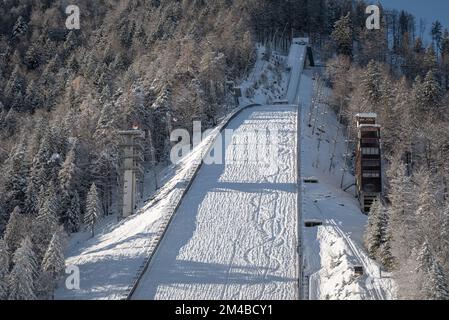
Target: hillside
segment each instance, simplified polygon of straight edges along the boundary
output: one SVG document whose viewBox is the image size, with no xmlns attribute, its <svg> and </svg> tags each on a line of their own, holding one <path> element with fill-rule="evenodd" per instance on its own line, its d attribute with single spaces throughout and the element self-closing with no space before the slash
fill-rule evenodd
<svg viewBox="0 0 449 320">
<path fill-rule="evenodd" d="M 203 292 L 212 298 L 221 283 L 225 288 L 221 297 L 243 297 L 236 288 L 247 288 L 254 298 L 279 292 L 276 298 L 308 296 L 314 298 L 370 298 L 449 299 L 449 165 L 449 136 L 447 128 L 449 105 L 449 33 L 438 20 L 431 23 L 429 44 L 423 40 L 423 25 L 409 12 L 388 10 L 379 5 L 379 29 L 367 28 L 367 4 L 362 0 L 211 0 L 117 0 L 79 1 L 80 29 L 71 29 L 66 26 L 68 0 L 6 0 L 0 2 L 0 299 L 24 300 L 74 297 L 60 286 L 66 264 L 80 264 L 89 271 L 83 275 L 91 289 L 73 296 L 95 298 L 130 298 L 129 289 L 136 289 L 136 275 L 151 280 L 160 276 L 148 267 L 149 251 L 159 247 L 154 264 L 165 272 L 177 269 L 175 256 L 160 238 L 174 226 L 182 229 L 185 220 L 194 231 L 184 235 L 186 244 L 171 238 L 183 258 L 205 263 L 210 257 L 225 275 Z M 200 121 L 205 138 L 211 139 L 228 125 L 236 130 L 235 137 L 252 129 L 289 128 L 281 134 L 279 172 L 267 177 L 247 163 L 198 169 L 197 159 L 210 147 L 208 139 L 179 164 L 170 158 L 177 139 L 170 139 L 176 128 L 192 134 L 194 121 Z M 119 131 L 139 128 L 143 133 L 142 169 L 132 161 L 130 171 L 142 171 L 142 187 L 132 208 L 137 214 L 125 219 L 121 216 L 123 159 Z M 355 176 L 377 179 L 379 190 L 366 219 L 357 208 L 351 186 Z M 374 113 L 382 135 L 369 150 L 360 146 L 355 114 Z M 346 275 L 356 262 L 366 269 L 365 279 L 376 278 L 375 269 L 379 267 L 398 284 L 395 290 L 389 278 L 372 287 Z M 246 287 L 233 264 L 222 257 L 227 253 L 254 272 L 251 278 L 259 284 Z M 285 221 L 318 218 L 325 224 L 308 234 L 290 227 Z M 364 163 L 372 169 L 358 172 L 356 152 L 375 152 L 378 158 Z M 179 277 L 178 290 L 163 292 L 153 295 L 137 290 L 141 297 L 181 297 L 184 278 Z M 221 232 L 227 233 L 226 245 L 213 252 L 207 250 Z M 319 185 L 299 189 L 304 174 L 317 176 Z M 270 293 L 264 281 L 272 270 L 275 285 Z M 317 64 L 304 64 L 305 54 L 313 53 Z M 239 109 L 251 104 L 262 105 L 252 113 Z M 288 251 L 270 258 L 271 248 L 284 249 Z M 114 267 L 116 278 L 108 280 L 107 265 Z M 260 155 L 252 146 L 241 155 Z M 303 242 L 306 247 L 294 251 L 294 241 Z M 186 270 L 200 271 L 197 264 L 186 264 Z M 331 140 L 345 140 L 345 146 L 336 143 L 331 151 Z M 218 188 L 205 178 L 226 184 Z M 96 277 L 97 268 L 104 271 L 104 277 Z M 299 281 L 298 295 L 291 281 Z M 229 181 L 219 180 L 230 170 Z M 202 225 L 203 220 L 211 219 L 209 228 Z M 338 184 L 339 170 L 343 170 L 342 183 Z M 296 253 L 307 260 L 289 258 Z M 255 145 L 264 137 L 257 132 Z M 234 278 L 241 283 L 235 287 L 230 283 Z M 240 87 L 242 97 L 233 97 Z M 303 127 L 293 129 L 294 120 Z M 288 181 L 279 183 L 285 173 Z M 258 197 L 246 198 L 253 191 Z M 329 159 L 329 169 L 322 168 Z"/>
</svg>

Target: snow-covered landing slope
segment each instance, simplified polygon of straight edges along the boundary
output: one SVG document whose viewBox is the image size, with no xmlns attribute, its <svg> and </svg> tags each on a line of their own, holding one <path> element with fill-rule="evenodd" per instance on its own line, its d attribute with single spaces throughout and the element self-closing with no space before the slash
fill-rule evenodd
<svg viewBox="0 0 449 320">
<path fill-rule="evenodd" d="M 116 216 L 110 216 L 97 227 L 95 237 L 91 238 L 90 232 L 85 231 L 72 235 L 66 253 L 66 265 L 72 265 L 78 267 L 80 271 L 80 289 L 74 290 L 67 289 L 62 280 L 55 294 L 55 299 L 126 299 L 127 292 L 139 268 L 147 257 L 152 243 L 157 240 L 161 230 L 165 225 L 167 220 L 173 211 L 173 206 L 180 200 L 195 167 L 207 149 L 209 141 L 219 132 L 217 127 L 185 158 L 178 164 L 166 169 L 167 179 L 164 185 L 154 197 L 137 214 L 116 223 Z"/>
<path fill-rule="evenodd" d="M 231 141 L 221 152 L 226 155 L 224 163 L 203 166 L 177 212 L 157 252 L 133 297 L 137 299 L 297 299 L 296 248 L 297 243 L 296 222 L 296 106 L 277 105 L 249 108 L 240 113 L 226 128 L 234 130 Z M 279 132 L 278 166 L 262 166 L 260 161 L 252 161 L 254 155 L 260 155 L 260 148 L 268 137 L 268 130 Z"/>
<path fill-rule="evenodd" d="M 61 281 L 55 293 L 55 299 L 121 299 L 126 298 L 130 285 L 141 267 L 158 235 L 164 228 L 173 206 L 181 197 L 187 181 L 198 160 L 208 147 L 208 141 L 204 140 L 202 144 L 196 147 L 181 163 L 167 167 L 159 175 L 159 181 L 163 186 L 155 196 L 144 206 L 140 209 L 138 214 L 119 222 L 116 221 L 116 216 L 110 216 L 102 219 L 96 229 L 96 234 L 94 238 L 90 238 L 90 231 L 84 231 L 71 235 L 68 247 L 65 252 L 66 257 L 66 265 L 73 265 L 78 267 L 80 271 L 80 290 L 70 290 L 65 287 L 65 278 Z M 243 87 L 256 87 L 253 98 L 241 98 L 241 105 L 251 104 L 255 102 L 264 103 L 268 100 L 275 99 L 276 95 L 271 96 L 267 89 L 274 89 L 273 93 L 281 93 L 285 90 L 288 73 L 279 73 L 275 65 L 277 59 L 283 61 L 284 57 L 274 54 L 270 61 L 262 60 L 263 46 L 258 46 L 258 59 L 256 65 L 247 80 L 243 81 Z M 219 130 L 219 126 L 209 134 L 207 139 L 216 135 Z M 260 81 L 264 74 L 269 81 Z M 254 82 L 264 83 L 258 86 Z"/>
<path fill-rule="evenodd" d="M 301 168 L 302 178 L 316 177 L 320 183 L 314 184 L 302 184 L 303 195 L 302 220 L 321 220 L 324 225 L 317 228 L 303 228 L 303 246 L 304 262 L 306 281 L 310 276 L 309 295 L 310 299 L 394 299 L 394 284 L 387 272 L 379 273 L 379 267 L 375 261 L 369 259 L 363 247 L 363 233 L 367 219 L 361 212 L 357 201 L 354 196 L 354 188 L 344 192 L 340 187 L 343 170 L 345 165 L 343 155 L 346 151 L 346 146 L 343 126 L 339 125 L 335 113 L 326 105 L 320 105 L 310 118 L 310 105 L 313 88 L 312 71 L 305 71 L 302 76 L 299 91 L 300 102 L 302 107 L 301 124 Z M 363 277 L 355 277 L 352 266 L 363 266 L 365 274 Z M 343 185 L 347 186 L 354 182 L 354 177 L 346 173 Z M 335 146 L 335 157 L 330 167 L 330 159 Z M 316 118 L 315 133 L 312 134 L 314 118 Z"/>
</svg>

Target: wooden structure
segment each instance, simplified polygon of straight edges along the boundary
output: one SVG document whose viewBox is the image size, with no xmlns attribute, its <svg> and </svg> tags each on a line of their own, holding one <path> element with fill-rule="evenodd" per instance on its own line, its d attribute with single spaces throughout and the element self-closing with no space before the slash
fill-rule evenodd
<svg viewBox="0 0 449 320">
<path fill-rule="evenodd" d="M 142 142 L 145 137 L 144 131 L 139 131 L 136 125 L 132 130 L 120 131 L 119 134 L 121 138 L 120 148 L 119 187 L 118 203 L 119 217 L 124 218 L 129 216 L 135 213 L 139 199 L 142 197 L 143 189 L 144 170 L 142 165 L 144 161 L 144 148 Z"/>
<path fill-rule="evenodd" d="M 377 115 L 374 113 L 360 113 L 356 115 L 357 129 L 356 165 L 356 182 L 359 201 L 363 212 L 368 213 L 374 200 L 382 194 L 381 149 L 381 127 L 376 123 Z"/>
</svg>

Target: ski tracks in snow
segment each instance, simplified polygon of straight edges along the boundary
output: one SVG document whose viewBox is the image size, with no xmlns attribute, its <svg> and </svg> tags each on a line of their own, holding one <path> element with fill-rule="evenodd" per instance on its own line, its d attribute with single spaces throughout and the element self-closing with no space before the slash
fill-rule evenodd
<svg viewBox="0 0 449 320">
<path fill-rule="evenodd" d="M 297 299 L 296 250 L 296 153 L 296 106 L 278 105 L 254 107 L 243 111 L 227 126 L 233 130 L 232 143 L 224 147 L 225 163 L 221 165 L 204 165 L 200 171 L 174 218 L 133 298 L 140 299 Z M 248 161 L 248 156 L 261 151 L 256 148 L 268 138 L 266 129 L 278 131 L 277 167 L 267 170 L 260 162 Z"/>
</svg>

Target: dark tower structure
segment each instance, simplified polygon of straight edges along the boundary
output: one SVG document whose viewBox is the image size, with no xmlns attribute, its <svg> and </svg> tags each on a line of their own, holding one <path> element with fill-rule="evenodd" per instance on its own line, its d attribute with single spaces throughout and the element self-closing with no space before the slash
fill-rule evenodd
<svg viewBox="0 0 449 320">
<path fill-rule="evenodd" d="M 381 149 L 381 127 L 376 123 L 377 115 L 374 113 L 360 113 L 356 115 L 357 129 L 356 167 L 356 179 L 358 198 L 363 212 L 368 213 L 374 200 L 382 193 Z"/>
</svg>

